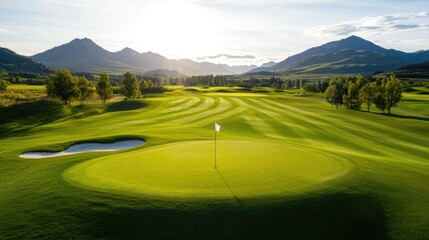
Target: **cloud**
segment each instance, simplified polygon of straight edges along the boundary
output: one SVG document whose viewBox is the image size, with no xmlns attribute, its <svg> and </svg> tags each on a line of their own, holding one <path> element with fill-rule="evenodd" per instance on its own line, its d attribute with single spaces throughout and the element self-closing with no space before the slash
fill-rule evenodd
<svg viewBox="0 0 429 240">
<path fill-rule="evenodd" d="M 216 59 L 220 58 L 235 59 L 256 59 L 256 57 L 251 55 L 237 55 L 221 54 L 217 54 L 219 55 L 209 56 L 205 56 L 197 58 L 197 60 L 201 61 L 207 59 Z"/>
<path fill-rule="evenodd" d="M 418 13 L 414 16 L 419 17 L 428 17 L 429 15 L 429 13 L 427 12 L 422 12 Z"/>
<path fill-rule="evenodd" d="M 16 32 L 12 32 L 7 29 L 1 28 L 0 29 L 0 35 L 2 33 L 7 34 L 11 34 L 16 35 L 17 33 Z"/>
<path fill-rule="evenodd" d="M 378 34 L 395 32 L 416 29 L 425 29 L 429 27 L 429 24 L 421 23 L 421 18 L 429 17 L 429 12 L 419 12 L 421 13 L 409 14 L 397 14 L 380 16 L 372 17 L 365 17 L 359 20 L 343 22 L 338 24 L 328 25 L 318 27 L 309 29 L 305 32 L 309 35 L 324 36 L 347 36 L 352 34 L 361 33 L 367 33 Z"/>
</svg>

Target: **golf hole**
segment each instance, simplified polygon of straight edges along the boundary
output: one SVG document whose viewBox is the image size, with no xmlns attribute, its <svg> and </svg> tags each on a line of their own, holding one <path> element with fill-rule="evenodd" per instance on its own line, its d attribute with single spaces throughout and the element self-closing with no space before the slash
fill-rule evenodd
<svg viewBox="0 0 429 240">
<path fill-rule="evenodd" d="M 249 141 L 217 141 L 217 169 L 214 169 L 214 146 L 213 141 L 188 141 L 163 145 L 110 156 L 106 156 L 80 163 L 66 170 L 63 174 L 64 179 L 73 185 L 94 190 L 112 192 L 129 195 L 145 195 L 169 197 L 211 197 L 228 198 L 233 194 L 239 197 L 249 197 L 269 195 L 292 195 L 324 187 L 329 182 L 346 174 L 353 167 L 349 161 L 340 157 L 286 144 Z"/>
<path fill-rule="evenodd" d="M 139 146 L 145 143 L 141 140 L 123 140 L 125 141 L 120 141 L 112 143 L 87 143 L 77 144 L 70 147 L 63 151 L 57 152 L 27 152 L 20 155 L 21 158 L 36 159 L 54 157 L 69 155 L 87 152 L 115 151 L 123 150 Z"/>
</svg>

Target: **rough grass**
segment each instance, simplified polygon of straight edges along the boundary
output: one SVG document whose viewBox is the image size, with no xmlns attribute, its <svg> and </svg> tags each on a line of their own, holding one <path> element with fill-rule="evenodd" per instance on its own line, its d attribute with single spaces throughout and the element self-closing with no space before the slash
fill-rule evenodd
<svg viewBox="0 0 429 240">
<path fill-rule="evenodd" d="M 215 92 L 220 89 L 208 89 L 200 94 L 178 90 L 157 98 L 150 97 L 142 101 L 130 101 L 131 106 L 113 106 L 95 105 L 71 109 L 54 105 L 17 106 L 13 111 L 9 108 L 1 108 L 0 157 L 0 233 L 1 239 L 46 238 L 78 238 L 83 239 L 100 238 L 259 239 L 263 238 L 286 239 L 429 239 L 429 152 L 428 148 L 429 134 L 427 107 L 428 96 L 411 92 L 404 94 L 404 102 L 392 111 L 395 116 L 346 110 L 334 110 L 318 95 L 300 96 L 284 93 L 252 93 L 230 88 L 222 88 L 231 92 Z M 128 156 L 142 156 L 135 169 L 125 163 L 96 165 L 115 178 L 143 173 L 141 177 L 133 176 L 143 182 L 146 165 L 143 156 L 163 156 L 172 163 L 168 167 L 153 172 L 152 184 L 173 182 L 178 190 L 186 183 L 192 183 L 191 189 L 199 180 L 203 188 L 206 175 L 188 175 L 185 169 L 190 164 L 173 162 L 167 146 L 181 146 L 179 142 L 195 142 L 213 139 L 213 121 L 223 126 L 218 136 L 221 141 L 263 142 L 269 145 L 268 152 L 253 160 L 261 172 L 253 179 L 254 169 L 246 169 L 245 160 L 225 157 L 229 161 L 218 167 L 224 179 L 223 191 L 229 186 L 236 196 L 225 194 L 215 197 L 188 198 L 170 194 L 154 194 L 150 196 L 120 192 L 117 185 L 106 183 L 103 188 L 85 185 L 71 184 L 62 177 L 71 169 L 95 161 L 120 159 L 133 162 Z M 93 140 L 111 139 L 119 136 L 143 137 L 148 143 L 136 149 L 110 153 L 95 152 L 38 160 L 20 159 L 18 155 L 30 149 L 60 148 L 72 143 Z M 335 156 L 351 166 L 345 175 L 334 176 L 332 181 L 322 181 L 317 176 L 327 169 L 316 159 L 306 158 L 288 170 L 320 168 L 320 172 L 301 174 L 303 181 L 281 185 L 281 181 L 293 178 L 285 166 L 270 163 L 279 161 L 289 145 L 300 151 L 316 152 L 326 157 Z M 176 155 L 194 156 L 191 151 L 200 152 L 190 146 L 185 153 L 173 149 Z M 251 156 L 255 146 L 251 145 L 237 146 Z M 302 191 L 304 181 L 318 183 L 306 191 Z M 269 192 L 273 189 L 280 190 L 275 194 L 263 194 L 257 190 Z M 424 110 L 417 111 L 413 104 L 420 104 Z M 210 183 L 219 184 L 219 178 Z M 156 153 L 156 149 L 168 150 Z M 91 177 L 99 177 L 99 171 Z M 254 186 L 246 189 L 241 186 Z"/>
</svg>

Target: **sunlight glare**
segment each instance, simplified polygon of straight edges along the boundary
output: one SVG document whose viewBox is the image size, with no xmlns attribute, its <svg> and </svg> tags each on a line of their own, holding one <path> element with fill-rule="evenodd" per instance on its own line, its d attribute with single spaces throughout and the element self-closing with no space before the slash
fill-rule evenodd
<svg viewBox="0 0 429 240">
<path fill-rule="evenodd" d="M 180 1 L 164 1 L 160 2 L 156 2 L 142 10 L 139 16 L 130 30 L 130 36 L 133 36 L 132 44 L 140 49 L 145 49 L 160 53 L 168 53 L 167 57 L 178 58 L 200 56 L 208 54 L 217 53 L 222 47 L 220 41 L 220 33 L 219 28 L 216 23 L 217 17 L 206 9 L 193 4 Z"/>
</svg>

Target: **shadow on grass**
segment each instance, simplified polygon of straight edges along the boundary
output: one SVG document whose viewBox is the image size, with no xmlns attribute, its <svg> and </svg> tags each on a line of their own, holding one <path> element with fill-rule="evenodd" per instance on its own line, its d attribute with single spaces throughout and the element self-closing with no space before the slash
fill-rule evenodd
<svg viewBox="0 0 429 240">
<path fill-rule="evenodd" d="M 231 91 L 224 89 L 218 89 L 220 90 L 216 90 L 215 92 L 226 93 L 230 93 Z"/>
<path fill-rule="evenodd" d="M 116 209 L 109 213 L 104 212 L 93 225 L 96 229 L 89 229 L 89 234 L 95 238 L 126 239 L 323 239 L 375 239 L 379 240 L 388 239 L 386 224 L 386 218 L 382 207 L 378 200 L 370 196 L 364 195 L 334 194 L 288 202 L 279 203 L 275 206 L 256 208 L 236 208 L 210 210 L 200 209 L 193 211 L 156 210 Z"/>
<path fill-rule="evenodd" d="M 200 91 L 194 88 L 187 88 L 185 89 L 184 90 L 184 91 L 191 92 L 198 92 Z"/>
<path fill-rule="evenodd" d="M 145 107 L 147 104 L 141 101 L 123 101 L 114 103 L 108 105 L 106 111 L 110 112 L 123 111 L 135 110 L 141 108 Z"/>
<path fill-rule="evenodd" d="M 17 125 L 25 125 L 37 123 L 47 123 L 52 122 L 64 117 L 68 114 L 68 109 L 62 104 L 54 102 L 46 101 L 37 101 L 33 102 L 12 105 L 1 109 L 0 120 L 0 126 L 9 123 L 13 123 Z"/>
<path fill-rule="evenodd" d="M 70 110 L 62 104 L 54 102 L 46 101 L 37 101 L 33 102 L 12 105 L 8 107 L 2 108 L 0 114 L 0 138 L 24 134 L 35 126 L 38 126 L 54 122 L 67 116 L 70 114 Z"/>
<path fill-rule="evenodd" d="M 33 102 L 12 105 L 8 107 L 1 108 L 0 113 L 0 139 L 9 136 L 17 136 L 27 132 L 35 127 L 55 122 L 70 119 L 68 118 L 79 119 L 84 118 L 103 113 L 104 109 L 104 106 L 94 105 L 80 105 L 69 107 L 64 105 L 64 104 L 52 101 L 37 101 Z"/>
<path fill-rule="evenodd" d="M 372 114 L 384 116 L 391 117 L 399 118 L 404 119 L 409 119 L 425 121 L 429 121 L 429 118 L 427 117 L 420 117 L 416 116 L 402 115 L 391 113 L 392 114 L 382 113 L 373 112 L 371 111 L 369 112 L 365 110 L 356 110 L 358 111 L 367 113 Z"/>
</svg>

